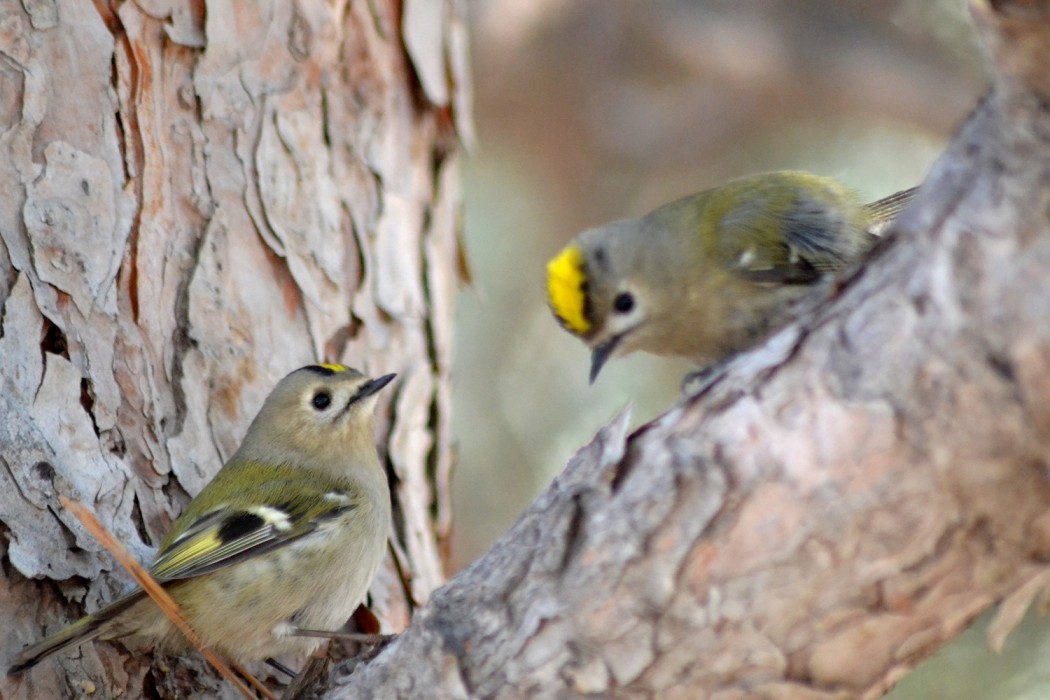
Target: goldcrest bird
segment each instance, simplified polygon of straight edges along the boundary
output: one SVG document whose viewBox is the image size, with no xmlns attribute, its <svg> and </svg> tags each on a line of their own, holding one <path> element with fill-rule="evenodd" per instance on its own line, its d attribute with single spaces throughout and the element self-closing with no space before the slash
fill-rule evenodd
<svg viewBox="0 0 1050 700">
<path fill-rule="evenodd" d="M 581 233 L 548 263 L 547 295 L 552 313 L 566 330 L 582 339 L 592 350 L 590 378 L 592 383 L 608 359 L 638 351 L 689 358 L 702 366 L 721 361 L 751 345 L 791 320 L 793 305 L 823 279 L 858 260 L 869 249 L 877 234 L 910 200 L 915 190 L 904 191 L 864 206 L 855 192 L 833 180 L 803 172 L 781 171 L 747 177 L 669 203 L 640 218 L 623 220 Z"/>
<path fill-rule="evenodd" d="M 279 381 L 252 423 L 239 449 L 173 524 L 149 570 L 181 607 L 188 622 L 207 645 L 231 662 L 244 663 L 286 654 L 307 655 L 325 640 L 298 634 L 302 632 L 338 630 L 363 600 L 386 551 L 391 509 L 387 477 L 379 461 L 373 433 L 373 417 L 377 393 L 395 377 L 392 373 L 372 380 L 343 365 L 325 364 L 302 367 Z M 141 589 L 137 590 L 23 651 L 8 673 L 19 673 L 50 654 L 88 640 L 122 638 L 156 645 L 161 652 L 178 654 L 190 650 L 189 643 Z"/>
</svg>

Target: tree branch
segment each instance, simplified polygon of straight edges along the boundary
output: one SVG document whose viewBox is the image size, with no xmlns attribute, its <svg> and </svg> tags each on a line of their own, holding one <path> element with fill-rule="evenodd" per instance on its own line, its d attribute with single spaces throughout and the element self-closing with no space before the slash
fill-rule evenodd
<svg viewBox="0 0 1050 700">
<path fill-rule="evenodd" d="M 993 604 L 1007 601 L 993 630 L 999 642 L 1050 576 L 1050 284 L 1050 33 L 1050 3 L 1003 1 L 972 6 L 998 70 L 994 89 L 969 118 L 884 246 L 813 315 L 732 364 L 721 379 L 624 440 L 626 418 L 622 414 L 585 447 L 493 550 L 433 595 L 411 626 L 378 657 L 349 677 L 337 669 L 330 698 L 610 697 L 875 697 Z"/>
</svg>

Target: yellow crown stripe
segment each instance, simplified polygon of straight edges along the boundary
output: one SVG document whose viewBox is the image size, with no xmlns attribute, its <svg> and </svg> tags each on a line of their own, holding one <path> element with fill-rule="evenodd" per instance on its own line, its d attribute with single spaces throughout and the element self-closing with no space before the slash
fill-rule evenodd
<svg viewBox="0 0 1050 700">
<path fill-rule="evenodd" d="M 576 245 L 569 245 L 547 264 L 548 279 L 548 301 L 554 314 L 569 331 L 582 335 L 589 331 L 591 325 L 586 318 L 585 311 L 586 299 L 585 295 L 586 277 L 584 271 L 584 252 Z"/>
<path fill-rule="evenodd" d="M 339 364 L 325 363 L 318 365 L 335 373 L 339 373 L 347 371 L 349 369 L 345 366 Z"/>
</svg>

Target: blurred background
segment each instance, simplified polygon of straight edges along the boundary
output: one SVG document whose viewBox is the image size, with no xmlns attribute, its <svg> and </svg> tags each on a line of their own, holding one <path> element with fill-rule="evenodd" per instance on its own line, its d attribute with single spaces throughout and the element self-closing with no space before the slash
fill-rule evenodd
<svg viewBox="0 0 1050 700">
<path fill-rule="evenodd" d="M 988 83 L 964 0 L 843 1 L 839 0 L 469 0 L 479 148 L 466 161 L 464 236 L 475 283 L 459 295 L 454 389 L 459 458 L 456 477 L 454 565 L 459 568 L 485 551 L 593 433 L 628 402 L 634 403 L 634 424 L 645 423 L 675 402 L 687 364 L 640 355 L 609 362 L 595 386 L 588 386 L 589 354 L 583 343 L 561 330 L 546 307 L 545 262 L 579 231 L 618 218 L 637 216 L 671 200 L 745 174 L 793 167 L 837 178 L 873 200 L 920 182 L 954 129 L 963 121 Z"/>
<path fill-rule="evenodd" d="M 459 458 L 454 483 L 453 567 L 459 568 L 483 553 L 602 424 L 631 402 L 635 426 L 652 419 L 676 401 L 686 364 L 640 355 L 609 363 L 594 387 L 587 384 L 589 354 L 583 344 L 560 329 L 545 306 L 544 263 L 579 231 L 618 218 L 638 216 L 670 200 L 748 173 L 795 168 L 835 177 L 873 200 L 918 183 L 989 83 L 964 0 L 469 0 L 478 145 L 465 168 L 465 238 L 475 284 L 459 295 L 454 386 Z M 983 622 L 899 685 L 893 698 L 1050 698 L 1050 632 L 1034 615 L 1008 639 L 1004 657 L 994 657 L 984 642 Z"/>
</svg>

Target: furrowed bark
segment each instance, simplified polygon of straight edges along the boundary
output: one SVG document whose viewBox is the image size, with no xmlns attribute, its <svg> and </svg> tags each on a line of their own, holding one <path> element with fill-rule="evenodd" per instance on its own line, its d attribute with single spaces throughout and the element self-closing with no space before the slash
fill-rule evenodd
<svg viewBox="0 0 1050 700">
<path fill-rule="evenodd" d="M 0 501 L 0 616 L 5 622 L 0 649 L 5 668 L 22 647 L 118 595 L 129 579 L 58 503 L 59 494 L 84 502 L 138 557 L 146 562 L 173 519 L 231 455 L 263 399 L 281 376 L 317 360 L 342 362 L 374 375 L 397 371 L 399 383 L 380 410 L 378 431 L 394 490 L 397 564 L 389 557 L 372 589 L 372 606 L 389 632 L 407 625 L 413 608 L 443 582 L 441 547 L 449 526 L 451 312 L 456 280 L 459 193 L 457 140 L 471 138 L 462 5 L 458 3 L 380 2 L 7 2 L 0 11 Z M 231 695 L 229 689 L 191 658 L 165 669 L 112 644 L 89 644 L 43 664 L 21 679 L 0 678 L 0 694 L 7 698 L 62 697 L 78 692 L 110 697 Z"/>
</svg>

